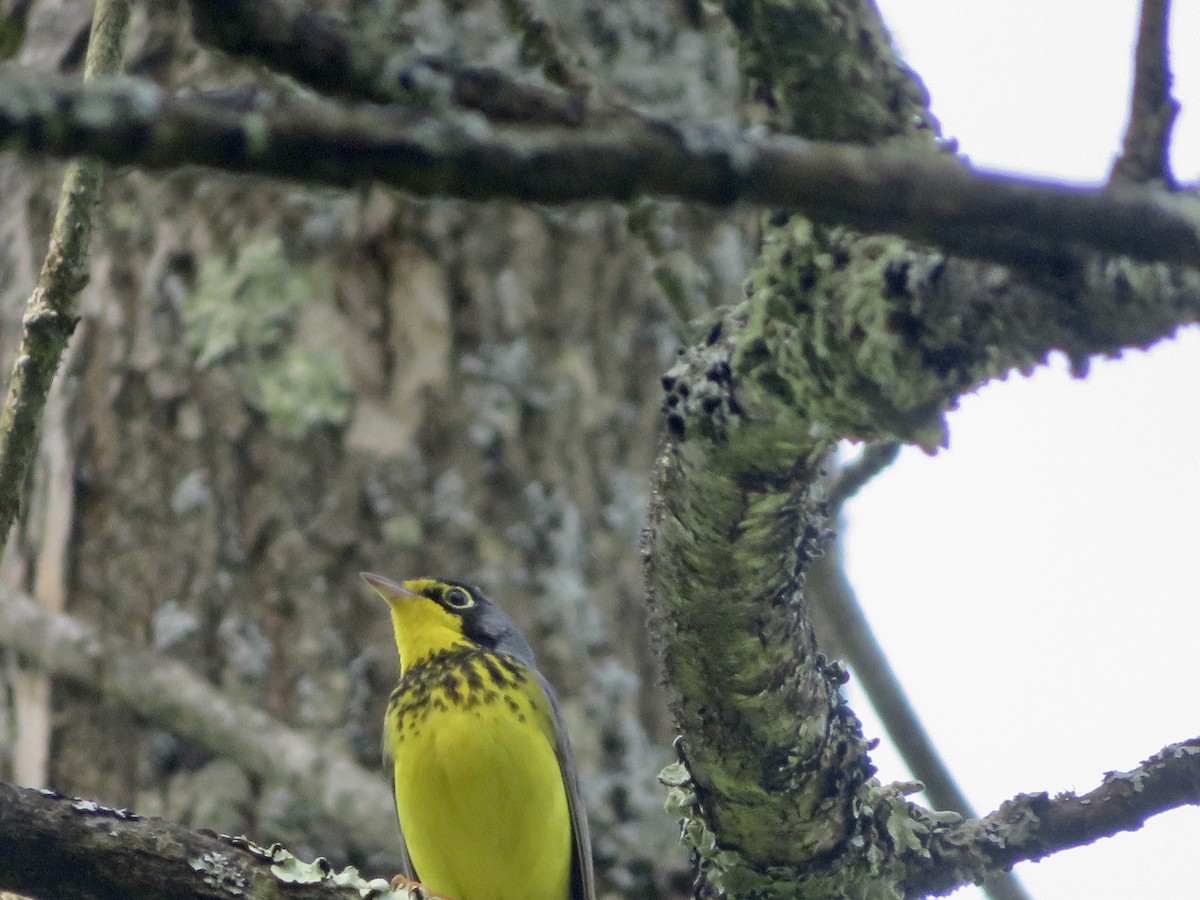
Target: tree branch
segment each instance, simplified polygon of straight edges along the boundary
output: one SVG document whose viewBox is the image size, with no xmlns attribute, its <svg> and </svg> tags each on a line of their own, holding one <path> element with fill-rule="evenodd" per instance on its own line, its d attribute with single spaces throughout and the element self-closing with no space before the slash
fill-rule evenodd
<svg viewBox="0 0 1200 900">
<path fill-rule="evenodd" d="M 1062 277 L 1077 272 L 1079 246 L 1141 259 L 1200 266 L 1200 200 L 1141 188 L 1087 189 L 975 171 L 953 157 L 920 149 L 874 148 L 807 142 L 783 136 L 762 136 L 704 125 L 623 118 L 604 128 L 507 130 L 489 127 L 478 120 L 343 109 L 324 104 L 294 103 L 272 110 L 236 110 L 211 101 L 170 96 L 149 83 L 124 79 L 86 87 L 71 79 L 8 77 L 0 80 L 0 137 L 8 147 L 32 153 L 91 156 L 114 164 L 159 169 L 196 164 L 225 170 L 339 185 L 378 181 L 418 195 L 549 203 L 656 196 L 721 205 L 742 202 L 801 210 L 811 218 L 928 241 L 958 255 L 1034 266 Z"/>
<path fill-rule="evenodd" d="M 929 253 L 890 236 L 864 236 L 795 217 L 775 216 L 747 284 L 747 300 L 728 311 L 702 343 L 686 348 L 664 378 L 666 441 L 658 456 L 652 505 L 644 549 L 654 631 L 674 697 L 683 761 L 668 774 L 669 801 L 684 818 L 684 839 L 700 859 L 699 890 L 766 897 L 901 896 L 908 876 L 906 857 L 957 817 L 929 812 L 903 800 L 909 786 L 877 784 L 858 721 L 838 696 L 845 673 L 819 653 L 805 600 L 804 574 L 823 542 L 825 523 L 818 485 L 820 467 L 838 439 L 909 441 L 931 450 L 945 442 L 944 413 L 961 394 L 1013 370 L 1027 371 L 1060 348 L 1082 372 L 1090 356 L 1158 339 L 1200 314 L 1200 273 L 1078 256 L 1059 281 L 1023 282 L 1004 270 Z M 877 10 L 869 0 L 728 0 L 761 96 L 770 97 L 778 124 L 812 136 L 928 146 L 933 136 L 922 96 L 883 38 Z M 960 883 L 983 880 L 998 867 L 982 856 L 955 873 Z M 946 182 L 923 187 L 931 204 L 959 196 L 950 169 Z M 808 89 L 837 98 L 815 110 L 800 108 Z M 860 149 L 873 177 L 876 158 L 899 149 Z M 915 165 L 958 164 L 926 151 Z M 872 182 L 877 193 L 895 188 L 882 179 Z"/>
<path fill-rule="evenodd" d="M 1156 181 L 1174 187 L 1169 160 L 1170 136 L 1179 105 L 1170 94 L 1172 80 L 1169 62 L 1169 0 L 1142 0 L 1140 24 L 1135 54 L 1134 78 L 1129 117 L 1122 153 L 1114 165 L 1111 176 L 1112 182 L 1139 183 Z"/>
<path fill-rule="evenodd" d="M 815 605 L 812 616 L 827 619 L 829 628 L 844 653 L 902 757 L 915 777 L 924 784 L 926 793 L 934 809 L 955 811 L 967 818 L 976 817 L 972 806 L 957 784 L 920 721 L 899 680 L 895 675 L 862 610 L 844 573 L 839 541 L 835 543 L 809 570 L 808 588 Z"/>
<path fill-rule="evenodd" d="M 842 506 L 877 475 L 892 464 L 898 456 L 902 447 L 901 443 L 894 441 L 883 441 L 866 444 L 863 448 L 859 457 L 843 468 L 827 490 L 827 501 L 831 518 L 836 518 Z"/>
<path fill-rule="evenodd" d="M 98 693 L 161 726 L 174 731 L 231 760 L 255 776 L 291 787 L 299 795 L 321 808 L 344 827 L 352 844 L 365 850 L 394 850 L 396 825 L 390 792 L 382 778 L 366 771 L 337 750 L 316 746 L 301 733 L 286 727 L 256 708 L 234 702 L 180 663 L 110 636 L 102 637 L 80 620 L 50 612 L 20 593 L 0 589 L 0 646 L 10 647 L 39 669 Z"/>
<path fill-rule="evenodd" d="M 361 900 L 373 897 L 411 898 L 412 894 L 406 887 L 390 894 L 388 882 L 380 879 L 367 883 L 352 867 L 335 874 L 324 859 L 304 864 L 277 845 L 267 850 L 244 839 L 188 830 L 159 818 L 144 818 L 124 810 L 106 808 L 92 801 L 64 797 L 53 792 L 19 788 L 0 782 L 0 889 L 35 897 L 71 897 L 83 900 L 107 900 L 114 897 L 137 897 L 143 900 L 174 900 L 185 897 L 201 900 L 226 900 L 234 896 L 254 900 Z"/>
<path fill-rule="evenodd" d="M 41 420 L 52 381 L 77 320 L 77 298 L 88 281 L 87 254 L 92 225 L 92 215 L 102 183 L 102 164 L 94 159 L 71 163 L 66 173 L 47 252 L 36 289 L 28 301 L 22 324 L 22 335 L 0 417 L 0 553 L 18 513 L 26 476 L 36 449 Z M 131 0 L 98 0 L 94 12 L 85 64 L 85 81 L 120 71 Z"/>
<path fill-rule="evenodd" d="M 968 820 L 935 833 L 923 858 L 916 860 L 905 888 L 907 898 L 946 893 L 965 882 L 966 873 L 974 871 L 979 858 L 987 860 L 987 866 L 1009 867 L 1022 860 L 1037 860 L 1064 849 L 1081 846 L 1123 831 L 1139 829 L 1149 817 L 1183 805 L 1200 805 L 1200 737 L 1168 746 L 1131 771 L 1106 774 L 1100 787 L 1080 797 L 1070 792 L 1051 798 L 1045 793 L 1018 795 L 982 820 Z"/>
<path fill-rule="evenodd" d="M 191 0 L 196 40 L 235 56 L 253 59 L 287 74 L 325 94 L 354 100 L 384 103 L 416 104 L 438 108 L 458 106 L 480 112 L 495 120 L 545 124 L 578 125 L 585 119 L 587 101 L 582 89 L 566 90 L 519 80 L 495 68 L 465 64 L 444 56 L 398 51 L 350 27 L 346 22 L 326 14 L 300 10 L 283 0 Z"/>
<path fill-rule="evenodd" d="M 845 572 L 842 540 L 834 537 L 825 553 L 808 569 L 807 595 L 814 624 L 823 649 L 846 658 L 905 764 L 924 787 L 924 792 L 934 809 L 955 811 L 969 820 L 978 816 L 935 745 L 896 675 L 863 610 Z M 865 444 L 860 456 L 844 468 L 826 490 L 830 517 L 839 522 L 843 504 L 896 459 L 902 445 L 892 440 Z M 1029 900 L 1029 895 L 1012 871 L 993 871 L 984 880 L 984 890 L 992 900 Z"/>
<path fill-rule="evenodd" d="M 1064 350 L 1082 372 L 1089 356 L 1154 341 L 1200 315 L 1200 273 L 1136 267 L 1127 261 L 1089 263 L 1071 294 L 1056 297 L 987 267 L 919 252 L 894 238 L 869 238 L 795 221 L 768 234 L 745 301 L 730 311 L 702 344 L 687 348 L 664 379 L 667 444 L 660 454 L 645 553 L 655 628 L 668 677 L 682 697 L 675 706 L 691 781 L 676 779 L 675 803 L 688 822 L 687 841 L 704 854 L 705 878 L 716 884 L 752 884 L 766 896 L 793 896 L 798 878 L 814 896 L 843 896 L 899 882 L 894 829 L 927 828 L 918 810 L 869 780 L 873 772 L 857 722 L 837 697 L 842 672 L 826 663 L 816 648 L 803 596 L 803 572 L 818 549 L 825 524 L 816 487 L 818 470 L 838 437 L 910 441 L 932 449 L 945 441 L 944 413 L 959 395 L 1014 369 L 1028 371 L 1054 349 Z M 982 881 L 990 872 L 982 864 L 970 877 Z"/>
</svg>

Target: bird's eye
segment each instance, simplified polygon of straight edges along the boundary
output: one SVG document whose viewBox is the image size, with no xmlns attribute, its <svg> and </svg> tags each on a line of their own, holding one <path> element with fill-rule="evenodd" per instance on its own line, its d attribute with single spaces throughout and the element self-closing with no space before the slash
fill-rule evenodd
<svg viewBox="0 0 1200 900">
<path fill-rule="evenodd" d="M 470 594 L 462 589 L 456 587 L 449 590 L 444 597 L 446 605 L 455 609 L 466 609 L 473 605 L 474 601 Z"/>
</svg>

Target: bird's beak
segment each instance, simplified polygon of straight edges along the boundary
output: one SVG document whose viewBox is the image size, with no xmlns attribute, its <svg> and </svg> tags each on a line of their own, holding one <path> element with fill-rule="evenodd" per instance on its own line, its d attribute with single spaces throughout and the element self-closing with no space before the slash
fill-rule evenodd
<svg viewBox="0 0 1200 900">
<path fill-rule="evenodd" d="M 413 599 L 418 599 L 422 596 L 410 590 L 402 584 L 372 573 L 362 572 L 361 576 L 368 585 L 386 601 L 391 605 L 400 600 Z"/>
</svg>

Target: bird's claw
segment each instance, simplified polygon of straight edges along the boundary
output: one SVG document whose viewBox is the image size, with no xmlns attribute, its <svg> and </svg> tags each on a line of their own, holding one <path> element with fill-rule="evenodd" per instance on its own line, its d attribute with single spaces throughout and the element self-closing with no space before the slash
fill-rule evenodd
<svg viewBox="0 0 1200 900">
<path fill-rule="evenodd" d="M 452 900 L 443 895 L 433 892 L 419 882 L 412 880 L 401 874 L 397 874 L 391 879 L 390 884 L 392 889 L 404 888 L 408 891 L 408 895 L 415 900 Z"/>
</svg>

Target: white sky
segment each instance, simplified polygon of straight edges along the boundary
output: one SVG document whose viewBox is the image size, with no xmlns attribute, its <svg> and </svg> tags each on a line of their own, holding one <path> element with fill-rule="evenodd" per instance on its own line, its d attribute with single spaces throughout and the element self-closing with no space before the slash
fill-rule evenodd
<svg viewBox="0 0 1200 900">
<path fill-rule="evenodd" d="M 966 398 L 950 419 L 951 448 L 932 459 L 912 449 L 848 505 L 847 562 L 862 602 L 912 699 L 971 800 L 985 813 L 1018 791 L 1092 790 L 1105 771 L 1129 769 L 1167 743 L 1200 735 L 1200 333 L 1194 328 L 1152 350 L 1094 364 L 1087 380 L 1071 380 L 1060 361 L 1028 380 L 1015 376 Z M 1121 142 L 1128 98 L 1138 4 L 1128 0 L 878 0 L 907 59 L 926 81 L 944 129 L 979 166 L 1085 182 L 1102 181 Z M 1036 900 L 1200 898 L 1200 808 L 1186 808 L 1155 818 L 1144 828 L 1016 870 Z M 1173 13 L 1175 96 L 1185 106 L 1175 129 L 1173 168 L 1182 181 L 1200 180 L 1200 0 L 1177 0 Z M 875 757 L 885 779 L 908 777 L 894 752 L 882 747 Z M 971 887 L 954 894 L 958 900 L 984 896 Z M 868 732 L 883 732 L 868 716 Z"/>
</svg>

